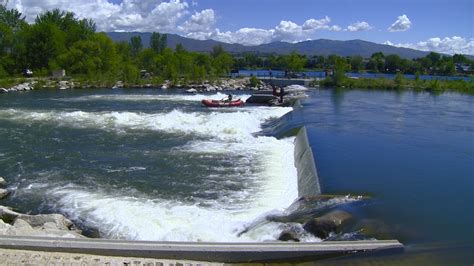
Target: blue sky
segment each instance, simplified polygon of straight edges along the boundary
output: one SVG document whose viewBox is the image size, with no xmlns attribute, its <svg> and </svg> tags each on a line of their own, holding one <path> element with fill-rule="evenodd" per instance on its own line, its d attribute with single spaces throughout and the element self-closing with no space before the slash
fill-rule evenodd
<svg viewBox="0 0 474 266">
<path fill-rule="evenodd" d="M 474 15 L 474 0 L 384 0 L 332 0 L 328 1 L 306 0 L 129 0 L 50 0 L 46 1 L 30 0 L 10 0 L 9 7 L 15 7 L 25 14 L 30 22 L 38 13 L 55 7 L 72 11 L 81 17 L 88 17 L 95 20 L 100 31 L 153 31 L 174 33 L 197 39 L 213 39 L 226 42 L 253 45 L 277 41 L 297 42 L 302 40 L 323 38 L 341 40 L 358 39 L 398 46 L 449 53 L 459 53 L 474 54 L 473 13 Z"/>
</svg>

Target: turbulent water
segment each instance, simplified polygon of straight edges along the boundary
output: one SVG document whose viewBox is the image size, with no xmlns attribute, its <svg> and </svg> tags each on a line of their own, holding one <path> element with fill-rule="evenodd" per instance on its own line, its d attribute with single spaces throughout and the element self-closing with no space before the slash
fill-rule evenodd
<svg viewBox="0 0 474 266">
<path fill-rule="evenodd" d="M 275 240 L 278 236 L 279 223 L 269 223 L 241 236 L 237 235 L 245 226 L 265 214 L 280 212 L 297 198 L 297 181 L 293 155 L 295 138 L 278 139 L 274 137 L 257 135 L 264 123 L 279 118 L 292 108 L 250 107 L 223 109 L 207 109 L 199 102 L 204 98 L 224 98 L 224 94 L 200 95 L 188 95 L 150 90 L 136 93 L 132 90 L 108 91 L 97 91 L 35 92 L 27 94 L 8 95 L 0 99 L 0 170 L 0 174 L 6 177 L 14 193 L 7 203 L 23 211 L 36 212 L 61 212 L 86 227 L 97 228 L 103 237 L 140 240 L 193 241 L 256 241 Z M 244 100 L 250 96 L 240 95 Z"/>
</svg>

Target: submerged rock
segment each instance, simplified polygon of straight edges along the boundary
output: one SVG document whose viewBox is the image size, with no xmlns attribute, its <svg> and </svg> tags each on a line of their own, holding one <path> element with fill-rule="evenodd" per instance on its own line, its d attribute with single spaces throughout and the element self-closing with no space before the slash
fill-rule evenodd
<svg viewBox="0 0 474 266">
<path fill-rule="evenodd" d="M 0 188 L 0 199 L 2 199 L 9 195 L 10 192 L 6 189 L 4 189 Z"/>
<path fill-rule="evenodd" d="M 192 93 L 193 94 L 199 92 L 195 89 L 194 88 L 186 90 L 186 93 Z"/>
<path fill-rule="evenodd" d="M 279 234 L 278 240 L 283 241 L 289 241 L 300 242 L 301 235 L 298 231 L 293 228 L 289 228 L 284 230 Z"/>
<path fill-rule="evenodd" d="M 303 228 L 317 237 L 321 239 L 325 239 L 329 237 L 331 233 L 337 233 L 341 232 L 344 228 L 346 226 L 351 222 L 353 218 L 351 214 L 345 211 L 337 210 L 328 213 L 320 217 L 312 219 L 304 224 Z"/>
<path fill-rule="evenodd" d="M 2 177 L 0 177 L 0 186 L 5 186 L 6 184 L 6 180 Z"/>
</svg>

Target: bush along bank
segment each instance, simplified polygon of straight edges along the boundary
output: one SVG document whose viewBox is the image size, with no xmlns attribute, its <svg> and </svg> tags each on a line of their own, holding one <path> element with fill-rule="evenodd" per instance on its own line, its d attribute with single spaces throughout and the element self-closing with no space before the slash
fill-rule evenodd
<svg viewBox="0 0 474 266">
<path fill-rule="evenodd" d="M 355 89 L 386 90 L 402 90 L 425 91 L 434 93 L 453 92 L 474 95 L 474 81 L 454 80 L 423 80 L 416 78 L 413 80 L 404 78 L 402 74 L 397 74 L 394 79 L 376 78 L 359 78 L 337 77 L 331 77 L 321 80 L 316 80 L 312 82 L 312 86 L 321 87 Z"/>
</svg>

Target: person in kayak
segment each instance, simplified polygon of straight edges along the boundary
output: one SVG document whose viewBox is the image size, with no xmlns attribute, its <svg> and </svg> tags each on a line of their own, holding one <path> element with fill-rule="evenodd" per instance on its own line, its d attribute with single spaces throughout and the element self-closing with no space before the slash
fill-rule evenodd
<svg viewBox="0 0 474 266">
<path fill-rule="evenodd" d="M 224 102 L 231 102 L 233 98 L 232 94 L 229 94 L 225 99 L 224 97 Z"/>
</svg>

